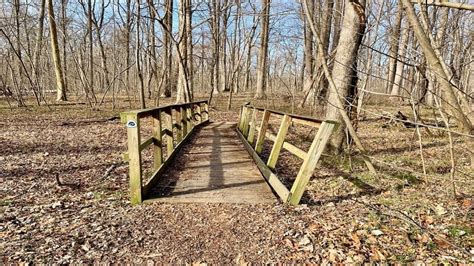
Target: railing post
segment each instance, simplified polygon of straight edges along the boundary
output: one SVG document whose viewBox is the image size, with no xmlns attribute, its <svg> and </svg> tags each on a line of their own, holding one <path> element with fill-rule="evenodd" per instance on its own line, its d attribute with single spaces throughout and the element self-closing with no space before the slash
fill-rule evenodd
<svg viewBox="0 0 474 266">
<path fill-rule="evenodd" d="M 207 100 L 204 104 L 205 117 L 205 121 L 208 121 L 209 119 L 209 105 Z"/>
<path fill-rule="evenodd" d="M 184 105 L 180 107 L 181 119 L 182 130 L 183 134 L 183 139 L 188 133 L 187 115 L 186 105 Z"/>
<path fill-rule="evenodd" d="M 254 141 L 255 129 L 256 125 L 257 113 L 257 109 L 255 108 L 253 108 L 253 110 L 250 122 L 250 127 L 247 140 L 248 140 L 249 144 L 251 144 L 252 145 Z"/>
<path fill-rule="evenodd" d="M 271 113 L 267 110 L 265 110 L 263 115 L 261 124 L 257 139 L 255 147 L 255 150 L 257 154 L 260 154 L 263 148 L 265 137 L 268 126 L 270 115 Z"/>
<path fill-rule="evenodd" d="M 153 120 L 153 125 L 152 132 L 154 139 L 154 164 L 153 169 L 156 170 L 160 167 L 163 162 L 162 145 L 162 135 L 161 116 L 160 118 L 161 112 L 159 111 L 157 113 L 152 114 Z"/>
<path fill-rule="evenodd" d="M 242 132 L 242 126 L 243 112 L 243 108 L 245 107 L 241 106 L 240 105 L 240 109 L 238 117 L 238 125 L 237 125 L 240 132 Z"/>
<path fill-rule="evenodd" d="M 274 144 L 267 162 L 267 166 L 272 169 L 274 169 L 276 165 L 280 152 L 284 142 L 285 138 L 286 135 L 291 122 L 291 117 L 287 115 L 284 115 L 277 135 Z"/>
<path fill-rule="evenodd" d="M 142 178 L 141 157 L 140 146 L 141 142 L 140 137 L 140 126 L 139 119 L 137 114 L 129 113 L 127 116 L 127 120 L 126 124 L 127 128 L 128 143 L 129 167 L 129 172 L 130 198 L 132 205 L 140 204 L 142 201 Z"/>
<path fill-rule="evenodd" d="M 175 110 L 174 115 L 175 113 L 175 121 L 177 135 L 176 133 L 177 142 L 179 143 L 182 140 L 183 136 L 183 130 L 182 132 L 183 127 L 182 124 L 181 111 L 181 107 L 176 107 Z"/>
<path fill-rule="evenodd" d="M 166 118 L 166 125 L 167 147 L 167 155 L 169 158 L 169 156 L 172 152 L 174 148 L 173 126 L 172 112 L 172 108 L 170 107 L 165 110 Z"/>
<path fill-rule="evenodd" d="M 202 118 L 202 114 L 201 105 L 199 102 L 197 105 L 197 113 L 199 118 L 198 119 L 198 124 L 201 124 L 203 119 Z"/>
<path fill-rule="evenodd" d="M 187 115 L 186 121 L 188 129 L 190 132 L 193 128 L 192 113 L 192 105 L 187 105 L 186 108 L 186 117 Z"/>
<path fill-rule="evenodd" d="M 243 119 L 242 132 L 243 136 L 248 137 L 249 123 L 249 116 L 250 114 L 249 109 L 250 111 L 249 107 L 245 106 L 242 108 L 244 108 L 242 113 L 243 115 Z"/>
<path fill-rule="evenodd" d="M 289 203 L 293 205 L 297 205 L 302 197 L 303 193 L 308 182 L 324 149 L 329 138 L 335 126 L 335 123 L 323 122 L 316 135 L 313 141 L 305 159 L 299 171 L 292 187 L 290 197 L 288 200 Z"/>
</svg>

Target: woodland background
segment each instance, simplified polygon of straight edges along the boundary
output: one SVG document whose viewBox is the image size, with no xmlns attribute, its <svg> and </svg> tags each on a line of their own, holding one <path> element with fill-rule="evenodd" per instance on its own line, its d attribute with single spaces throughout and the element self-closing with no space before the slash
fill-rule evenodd
<svg viewBox="0 0 474 266">
<path fill-rule="evenodd" d="M 113 255 L 117 260 L 177 262 L 343 262 L 382 261 L 473 262 L 473 159 L 473 21 L 472 3 L 427 1 L 333 0 L 307 1 L 263 0 L 259 1 L 123 0 L 96 1 L 3 0 L 0 7 L 0 112 L 0 152 L 1 204 L 0 249 L 5 260 L 58 262 L 108 260 Z M 314 174 L 301 207 L 293 208 L 278 204 L 249 210 L 245 207 L 221 204 L 178 207 L 166 203 L 132 208 L 128 203 L 126 166 L 120 156 L 125 150 L 125 128 L 116 120 L 120 111 L 191 101 L 198 99 L 211 100 L 211 121 L 237 121 L 238 108 L 245 102 L 264 107 L 336 120 L 342 125 L 334 137 L 320 167 Z M 289 159 L 278 166 L 289 177 L 297 163 Z M 359 159 L 361 155 L 375 166 L 378 175 L 371 174 Z M 301 132 L 292 137 L 304 144 L 305 136 Z"/>
</svg>

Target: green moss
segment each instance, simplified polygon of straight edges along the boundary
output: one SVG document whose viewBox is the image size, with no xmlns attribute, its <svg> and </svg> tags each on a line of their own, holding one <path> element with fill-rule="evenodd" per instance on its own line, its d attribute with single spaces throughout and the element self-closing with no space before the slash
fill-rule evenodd
<svg viewBox="0 0 474 266">
<path fill-rule="evenodd" d="M 394 199 L 388 198 L 383 198 L 379 199 L 380 204 L 386 205 L 387 206 L 391 206 L 395 205 L 396 201 Z"/>
<path fill-rule="evenodd" d="M 105 198 L 105 193 L 101 192 L 94 192 L 94 199 L 99 200 L 101 200 Z"/>
<path fill-rule="evenodd" d="M 417 184 L 422 183 L 422 180 L 412 174 L 408 173 L 398 172 L 394 174 L 393 173 L 393 177 L 397 178 L 398 179 L 406 181 L 409 184 Z"/>
<path fill-rule="evenodd" d="M 412 260 L 408 255 L 404 254 L 399 254 L 395 256 L 395 257 L 398 262 L 405 263 L 410 262 Z"/>
<path fill-rule="evenodd" d="M 455 238 L 464 237 L 472 234 L 472 229 L 466 226 L 451 226 L 449 227 L 448 228 L 448 233 L 450 236 Z"/>
<path fill-rule="evenodd" d="M 3 199 L 1 200 L 0 201 L 0 206 L 4 207 L 5 206 L 9 206 L 13 204 L 13 201 L 8 199 Z"/>
<path fill-rule="evenodd" d="M 431 251 L 436 249 L 437 248 L 437 244 L 435 242 L 431 241 L 430 240 L 427 244 L 427 249 Z"/>
</svg>

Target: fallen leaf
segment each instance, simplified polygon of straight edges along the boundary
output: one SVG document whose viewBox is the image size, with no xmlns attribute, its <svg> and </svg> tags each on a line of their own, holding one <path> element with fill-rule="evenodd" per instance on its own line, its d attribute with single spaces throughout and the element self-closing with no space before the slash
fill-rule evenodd
<svg viewBox="0 0 474 266">
<path fill-rule="evenodd" d="M 377 230 L 372 230 L 371 233 L 372 235 L 379 236 L 384 234 L 381 230 L 375 229 Z"/>
</svg>

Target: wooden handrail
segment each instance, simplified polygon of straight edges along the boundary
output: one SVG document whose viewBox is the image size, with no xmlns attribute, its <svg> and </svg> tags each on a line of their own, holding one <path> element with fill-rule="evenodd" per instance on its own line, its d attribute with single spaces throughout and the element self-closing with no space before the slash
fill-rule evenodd
<svg viewBox="0 0 474 266">
<path fill-rule="evenodd" d="M 135 110 L 121 113 L 121 120 L 127 126 L 128 150 L 124 157 L 129 161 L 130 195 L 132 204 L 138 204 L 142 202 L 149 192 L 152 187 L 158 182 L 159 178 L 182 146 L 189 138 L 195 127 L 209 120 L 209 110 L 208 101 L 197 101 L 183 104 L 173 104 L 159 107 L 140 110 Z M 153 172 L 147 183 L 143 185 L 142 155 L 141 157 L 142 150 L 153 144 Z M 152 135 L 143 142 L 140 130 L 142 118 L 153 116 Z M 164 159 L 162 144 L 164 143 L 167 155 Z M 163 113 L 164 119 L 161 118 Z"/>
<path fill-rule="evenodd" d="M 133 110 L 125 112 L 123 113 L 128 114 L 135 114 L 142 118 L 147 116 L 151 116 L 153 113 L 158 111 L 167 109 L 172 108 L 191 106 L 198 106 L 201 104 L 208 103 L 208 100 L 203 100 L 201 101 L 197 101 L 186 103 L 181 103 L 173 104 L 145 109 Z"/>
<path fill-rule="evenodd" d="M 238 129 L 238 133 L 248 151 L 254 160 L 264 177 L 282 201 L 295 205 L 299 204 L 301 197 L 331 134 L 338 125 L 338 123 L 330 120 L 323 120 L 310 117 L 256 107 L 247 104 L 242 106 L 239 116 Z M 299 158 L 303 159 L 303 163 L 290 190 L 284 185 L 273 171 L 277 163 L 282 148 L 288 151 Z M 319 128 L 308 151 L 306 152 L 290 143 L 285 141 L 286 134 L 293 123 L 301 124 L 312 127 Z M 268 127 L 271 115 L 276 115 L 281 118 L 281 123 L 277 135 L 266 132 Z M 266 163 L 258 156 L 262 152 L 263 144 L 266 138 L 273 141 L 273 146 Z M 263 112 L 261 123 L 257 127 L 257 112 Z M 258 134 L 256 142 L 253 141 L 256 130 Z"/>
<path fill-rule="evenodd" d="M 254 109 L 258 111 L 267 111 L 273 114 L 277 114 L 282 116 L 286 115 L 292 118 L 293 122 L 310 126 L 316 127 L 322 123 L 322 122 L 335 123 L 337 124 L 338 122 L 330 120 L 328 120 L 320 119 L 308 116 L 290 113 L 271 109 L 267 109 L 260 107 L 253 106 L 249 104 L 247 104 L 242 106 Z M 315 122 L 313 123 L 307 123 L 309 122 Z"/>
</svg>

